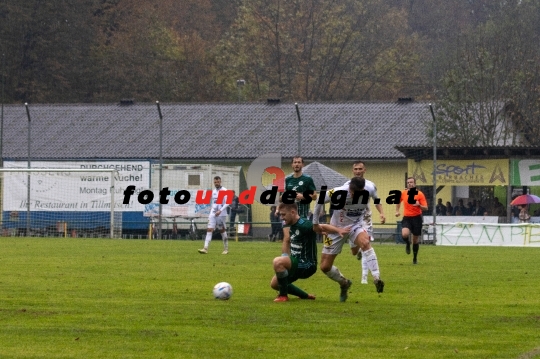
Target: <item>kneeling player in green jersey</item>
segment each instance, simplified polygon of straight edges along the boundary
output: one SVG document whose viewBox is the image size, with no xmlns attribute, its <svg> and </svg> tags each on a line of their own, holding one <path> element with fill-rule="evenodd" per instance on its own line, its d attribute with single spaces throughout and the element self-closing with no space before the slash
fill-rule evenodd
<svg viewBox="0 0 540 359">
<path fill-rule="evenodd" d="M 288 240 L 284 239 L 282 246 L 282 256 L 274 258 L 273 263 L 275 274 L 271 281 L 271 288 L 279 291 L 279 296 L 273 301 L 278 302 L 289 301 L 288 294 L 294 295 L 304 299 L 315 299 L 315 296 L 307 293 L 292 284 L 296 279 L 303 279 L 311 277 L 317 270 L 317 247 L 316 240 L 317 236 L 313 229 L 313 225 L 311 221 L 300 217 L 298 213 L 298 208 L 296 203 L 289 204 L 281 203 L 278 208 L 281 219 L 290 227 L 290 237 Z M 337 233 L 342 236 L 348 233 L 348 229 L 342 229 L 329 225 L 320 225 L 323 231 L 331 233 Z"/>
</svg>

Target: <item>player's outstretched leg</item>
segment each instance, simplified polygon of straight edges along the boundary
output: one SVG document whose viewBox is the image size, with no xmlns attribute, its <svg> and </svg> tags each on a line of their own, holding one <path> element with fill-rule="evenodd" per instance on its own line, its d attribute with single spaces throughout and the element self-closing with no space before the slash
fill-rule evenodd
<svg viewBox="0 0 540 359">
<path fill-rule="evenodd" d="M 276 272 L 276 278 L 278 283 L 279 293 L 278 297 L 273 301 L 276 302 L 284 302 L 289 300 L 288 295 L 288 271 L 286 268 L 285 270 L 280 272 Z"/>
<path fill-rule="evenodd" d="M 367 261 L 366 263 L 365 257 L 362 256 L 362 251 L 360 250 L 359 249 L 356 255 L 356 256 L 359 261 L 361 261 L 361 267 L 362 271 L 361 278 L 361 284 L 368 284 L 368 276 L 369 270 L 367 266 Z"/>
<path fill-rule="evenodd" d="M 413 264 L 417 264 L 417 257 L 419 249 L 419 243 L 413 243 Z"/>
<path fill-rule="evenodd" d="M 309 299 L 314 300 L 315 298 L 315 296 L 306 292 L 292 284 L 288 284 L 288 293 L 292 295 L 296 296 L 302 299 Z"/>
<path fill-rule="evenodd" d="M 408 256 L 411 252 L 411 244 L 409 238 L 409 236 L 405 237 L 403 237 L 403 241 L 404 241 L 406 245 L 405 250 L 407 255 L 408 253 Z"/>
<path fill-rule="evenodd" d="M 199 249 L 198 252 L 201 254 L 207 254 L 208 252 L 208 248 L 212 238 L 212 233 L 214 232 L 208 232 L 207 230 L 203 249 Z"/>
<path fill-rule="evenodd" d="M 366 258 L 364 257 L 362 257 L 361 261 L 362 273 L 361 280 L 361 284 L 368 284 L 368 276 L 369 270 Z M 361 253 L 361 251 L 358 252 Z"/>
<path fill-rule="evenodd" d="M 352 284 L 352 281 L 351 281 L 344 277 L 337 267 L 336 266 L 332 266 L 330 270 L 326 272 L 324 272 L 326 276 L 340 284 L 340 302 L 344 302 L 347 300 L 348 296 L 348 291 Z"/>
<path fill-rule="evenodd" d="M 223 250 L 222 254 L 228 254 L 228 239 L 227 232 L 225 231 L 221 233 L 222 241 L 223 239 L 224 251 Z"/>
<path fill-rule="evenodd" d="M 347 300 L 348 296 L 348 292 L 350 288 L 352 285 L 352 281 L 347 279 L 345 284 L 341 284 L 340 287 L 340 302 L 344 302 Z"/>
<path fill-rule="evenodd" d="M 378 293 L 382 293 L 384 289 L 384 282 L 380 279 L 380 275 L 377 257 L 373 248 L 369 248 L 368 250 L 364 251 L 362 255 L 366 258 L 367 265 L 372 274 L 374 281 L 375 286 Z"/>
</svg>

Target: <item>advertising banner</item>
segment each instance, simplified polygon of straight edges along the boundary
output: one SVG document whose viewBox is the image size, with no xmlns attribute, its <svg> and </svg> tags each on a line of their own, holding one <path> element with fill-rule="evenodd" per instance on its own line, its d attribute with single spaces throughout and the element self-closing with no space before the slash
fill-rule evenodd
<svg viewBox="0 0 540 359">
<path fill-rule="evenodd" d="M 30 211 L 110 211 L 111 201 L 111 172 L 35 172 L 30 174 Z M 35 169 L 41 168 L 60 169 L 116 169 L 114 195 L 115 211 L 125 212 L 144 211 L 144 206 L 138 202 L 136 196 L 132 197 L 129 204 L 123 204 L 123 191 L 129 185 L 136 185 L 136 194 L 149 187 L 149 161 L 75 161 L 65 162 L 31 161 L 31 167 Z M 3 172 L 3 211 L 23 211 L 27 209 L 28 173 L 24 172 L 17 173 Z M 4 168 L 26 168 L 28 163 L 24 161 L 4 161 Z"/>
<path fill-rule="evenodd" d="M 198 218 L 202 217 L 206 218 L 210 215 L 211 205 L 209 204 L 197 204 L 195 201 L 197 190 L 183 190 L 190 193 L 191 200 L 184 204 L 178 204 L 173 199 L 179 190 L 177 189 L 169 189 L 171 193 L 169 196 L 169 200 L 167 204 L 162 204 L 162 217 L 177 217 L 186 219 L 193 218 Z M 143 215 L 146 217 L 152 217 L 159 216 L 159 198 L 157 195 L 152 202 L 145 205 Z"/>
<path fill-rule="evenodd" d="M 540 186 L 540 160 L 536 159 L 524 159 L 520 160 L 511 160 L 511 186 Z"/>
<path fill-rule="evenodd" d="M 509 159 L 496 159 L 494 160 L 443 160 L 437 161 L 436 168 L 436 180 L 438 185 L 471 186 L 482 186 L 505 185 L 509 184 Z M 408 174 L 416 179 L 417 186 L 433 185 L 433 173 L 434 169 L 432 160 L 424 160 L 417 162 L 409 158 L 408 163 Z"/>
<path fill-rule="evenodd" d="M 446 224 L 437 224 L 437 245 L 452 246 L 533 246 L 537 247 L 540 246 L 540 224 L 490 224 L 468 223 L 450 223 Z"/>
</svg>

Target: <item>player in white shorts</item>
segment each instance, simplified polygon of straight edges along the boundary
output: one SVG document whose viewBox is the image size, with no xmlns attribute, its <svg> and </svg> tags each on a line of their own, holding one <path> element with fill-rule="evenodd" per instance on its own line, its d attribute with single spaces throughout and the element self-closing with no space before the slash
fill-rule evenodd
<svg viewBox="0 0 540 359">
<path fill-rule="evenodd" d="M 199 253 L 204 254 L 208 253 L 208 248 L 212 238 L 213 231 L 217 227 L 220 231 L 224 246 L 224 250 L 221 254 L 228 254 L 228 239 L 226 231 L 227 207 L 229 206 L 225 202 L 228 195 L 223 197 L 222 203 L 217 203 L 218 196 L 220 191 L 227 191 L 227 189 L 221 186 L 221 178 L 218 176 L 214 176 L 214 184 L 215 188 L 212 193 L 212 207 L 209 216 L 206 236 L 204 246 L 204 248 L 198 250 Z"/>
<path fill-rule="evenodd" d="M 376 187 L 374 183 L 366 179 L 364 189 L 369 192 L 369 197 L 373 199 L 376 208 L 380 215 L 380 223 L 384 224 L 386 220 L 384 213 L 382 204 L 380 204 L 380 199 L 378 196 Z M 362 252 L 358 250 L 357 253 L 351 253 L 356 256 L 361 262 L 362 273 L 361 278 L 361 284 L 368 284 L 368 272 L 369 272 L 366 260 L 362 256 Z M 354 177 L 364 178 L 366 171 L 365 162 L 358 160 L 353 163 L 353 167 L 352 169 Z M 368 200 L 367 207 L 368 209 L 364 215 L 364 227 L 369 229 L 370 241 L 374 240 L 372 233 L 372 213 L 370 208 L 369 199 Z M 348 185 L 350 181 L 348 181 L 343 185 Z"/>
<path fill-rule="evenodd" d="M 329 203 L 332 199 L 332 204 L 342 205 L 342 208 L 334 210 L 330 222 L 331 225 L 341 228 L 350 228 L 348 235 L 343 237 L 335 234 L 329 234 L 324 240 L 320 267 L 323 272 L 331 279 L 340 284 L 340 301 L 345 302 L 348 296 L 348 290 L 352 284 L 352 281 L 343 276 L 339 269 L 334 265 L 334 261 L 337 255 L 341 253 L 344 243 L 348 242 L 353 254 L 356 254 L 360 250 L 365 258 L 369 269 L 373 276 L 376 289 L 378 293 L 383 292 L 384 286 L 384 282 L 380 279 L 380 275 L 377 258 L 375 252 L 370 243 L 371 222 L 367 223 L 364 220 L 364 216 L 369 210 L 367 203 L 368 198 L 362 199 L 364 193 L 369 197 L 369 193 L 364 191 L 365 181 L 363 178 L 356 177 L 351 179 L 349 185 L 335 188 L 327 192 L 324 199 L 324 203 Z M 323 232 L 318 224 L 318 220 L 323 204 L 317 203 L 314 209 L 313 216 L 314 230 L 319 233 Z M 356 203 L 352 203 L 356 192 L 358 197 Z"/>
</svg>

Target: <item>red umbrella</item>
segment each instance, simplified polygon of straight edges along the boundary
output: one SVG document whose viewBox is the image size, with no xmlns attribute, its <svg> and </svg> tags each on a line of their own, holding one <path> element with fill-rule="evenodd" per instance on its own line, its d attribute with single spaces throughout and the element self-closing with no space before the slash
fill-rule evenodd
<svg viewBox="0 0 540 359">
<path fill-rule="evenodd" d="M 540 197 L 533 195 L 527 194 L 525 195 L 521 195 L 515 198 L 510 204 L 514 206 L 531 204 L 540 203 Z"/>
</svg>

